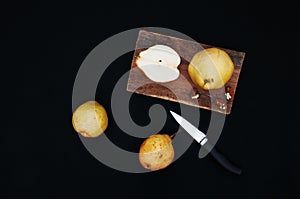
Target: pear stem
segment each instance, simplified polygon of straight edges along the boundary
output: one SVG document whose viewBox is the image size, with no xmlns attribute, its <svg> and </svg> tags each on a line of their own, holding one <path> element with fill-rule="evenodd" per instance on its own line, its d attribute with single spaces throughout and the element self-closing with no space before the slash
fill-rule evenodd
<svg viewBox="0 0 300 199">
<path fill-rule="evenodd" d="M 172 140 L 176 135 L 178 133 L 182 133 L 183 132 L 180 128 L 178 131 L 170 136 Z"/>
<path fill-rule="evenodd" d="M 172 139 L 176 136 L 177 132 L 173 134 L 169 137 Z"/>
</svg>

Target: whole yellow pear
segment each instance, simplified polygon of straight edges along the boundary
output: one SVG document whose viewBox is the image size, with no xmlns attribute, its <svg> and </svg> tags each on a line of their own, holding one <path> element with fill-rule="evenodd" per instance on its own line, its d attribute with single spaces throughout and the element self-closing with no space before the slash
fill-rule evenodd
<svg viewBox="0 0 300 199">
<path fill-rule="evenodd" d="M 172 144 L 172 140 L 170 136 L 166 134 L 157 134 L 149 137 L 143 142 L 140 148 L 139 155 L 139 159 L 142 166 L 147 169 L 152 170 L 159 170 L 164 168 L 171 164 L 174 158 L 174 149 Z"/>
<path fill-rule="evenodd" d="M 72 119 L 72 123 L 75 130 L 83 136 L 86 137 L 96 137 L 102 134 L 106 129 L 108 125 L 108 119 L 106 111 L 102 105 L 95 101 L 89 101 L 81 105 L 74 111 Z"/>
<path fill-rule="evenodd" d="M 209 48 L 198 52 L 195 54 L 190 63 L 188 67 L 188 72 L 193 82 L 201 87 L 206 90 L 219 88 L 225 85 L 225 84 L 231 77 L 233 73 L 234 69 L 234 65 L 229 55 L 224 51 L 220 49 L 216 48 Z"/>
</svg>

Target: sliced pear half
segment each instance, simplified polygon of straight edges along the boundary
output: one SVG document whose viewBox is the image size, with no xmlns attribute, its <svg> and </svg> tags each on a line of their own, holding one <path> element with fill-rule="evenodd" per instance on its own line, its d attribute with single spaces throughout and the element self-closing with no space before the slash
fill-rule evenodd
<svg viewBox="0 0 300 199">
<path fill-rule="evenodd" d="M 138 59 L 136 61 L 137 66 L 142 70 L 147 77 L 153 81 L 162 83 L 176 80 L 179 76 L 180 72 L 177 68 L 180 63 L 181 59 L 177 52 L 173 49 L 167 46 L 163 45 L 155 45 L 142 52 L 139 55 Z"/>
</svg>

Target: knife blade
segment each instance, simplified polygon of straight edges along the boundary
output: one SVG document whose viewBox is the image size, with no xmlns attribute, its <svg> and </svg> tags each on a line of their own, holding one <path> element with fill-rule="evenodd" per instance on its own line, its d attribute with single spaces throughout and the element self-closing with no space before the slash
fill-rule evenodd
<svg viewBox="0 0 300 199">
<path fill-rule="evenodd" d="M 240 175 L 241 173 L 241 169 L 236 166 L 227 159 L 224 155 L 219 152 L 209 143 L 207 138 L 206 135 L 193 125 L 181 116 L 176 113 L 172 111 L 170 111 L 171 114 L 174 118 L 184 130 L 185 130 L 199 143 L 214 157 L 216 161 L 229 171 L 235 174 Z"/>
<path fill-rule="evenodd" d="M 185 119 L 179 115 L 172 111 L 170 111 L 175 120 L 179 123 L 180 126 L 184 129 L 199 143 L 203 146 L 207 141 L 206 135 L 198 129 Z"/>
</svg>

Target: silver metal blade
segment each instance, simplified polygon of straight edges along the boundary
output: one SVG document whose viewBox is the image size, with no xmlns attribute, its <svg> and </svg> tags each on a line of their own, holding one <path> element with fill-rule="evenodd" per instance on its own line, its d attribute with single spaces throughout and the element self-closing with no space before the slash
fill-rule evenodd
<svg viewBox="0 0 300 199">
<path fill-rule="evenodd" d="M 179 115 L 172 111 L 170 111 L 172 115 L 175 119 L 180 125 L 182 127 L 199 143 L 202 145 L 204 145 L 207 141 L 206 135 L 198 129 L 185 119 Z"/>
</svg>

